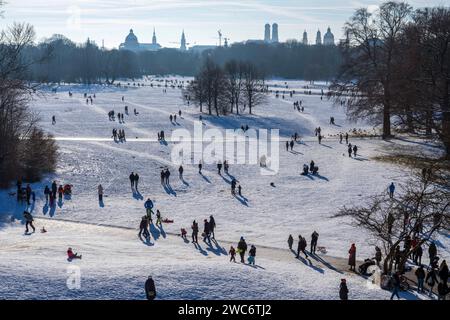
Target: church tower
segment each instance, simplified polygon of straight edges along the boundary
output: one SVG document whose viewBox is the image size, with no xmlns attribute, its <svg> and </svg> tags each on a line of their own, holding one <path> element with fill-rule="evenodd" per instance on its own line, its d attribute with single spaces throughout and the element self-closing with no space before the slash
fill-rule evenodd
<svg viewBox="0 0 450 320">
<path fill-rule="evenodd" d="M 304 45 L 308 45 L 308 39 L 306 29 L 303 34 L 303 38 L 302 42 Z"/>
<path fill-rule="evenodd" d="M 322 43 L 322 39 L 320 30 L 317 31 L 316 40 L 316 45 L 321 45 Z"/>
<path fill-rule="evenodd" d="M 184 30 L 183 30 L 181 38 L 181 42 L 179 43 L 181 43 L 180 48 L 181 51 L 185 51 L 187 50 L 186 45 L 186 40 Z"/>
<path fill-rule="evenodd" d="M 278 31 L 278 24 L 276 23 L 275 22 L 272 26 L 272 43 L 277 43 L 279 42 Z"/>
<path fill-rule="evenodd" d="M 271 42 L 271 27 L 269 23 L 268 22 L 265 26 L 265 29 L 264 42 L 269 43 Z"/>
<path fill-rule="evenodd" d="M 157 45 L 157 40 L 155 31 L 155 27 L 153 31 L 152 43 L 153 45 Z"/>
</svg>

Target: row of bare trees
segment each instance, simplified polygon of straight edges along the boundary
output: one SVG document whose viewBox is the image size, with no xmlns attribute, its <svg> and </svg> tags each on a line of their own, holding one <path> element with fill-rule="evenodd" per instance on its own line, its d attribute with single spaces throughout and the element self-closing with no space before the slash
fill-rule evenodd
<svg viewBox="0 0 450 320">
<path fill-rule="evenodd" d="M 1 31 L 0 36 L 0 187 L 7 187 L 12 179 L 24 179 L 31 181 L 39 179 L 43 174 L 53 171 L 56 163 L 57 149 L 54 140 L 39 128 L 37 115 L 30 110 L 28 105 L 35 91 L 34 87 L 24 80 L 29 66 L 34 62 L 25 58 L 23 54 L 26 47 L 32 44 L 35 34 L 33 28 L 26 24 L 15 24 L 7 30 Z"/>
<path fill-rule="evenodd" d="M 369 232 L 379 246 L 384 249 L 385 254 L 382 269 L 384 274 L 390 273 L 393 269 L 394 264 L 396 261 L 401 270 L 408 258 L 418 246 L 422 246 L 433 241 L 439 232 L 450 232 L 450 193 L 449 172 L 442 169 L 438 164 L 428 168 L 424 173 L 412 176 L 395 198 L 390 198 L 386 192 L 369 198 L 366 205 L 347 207 L 343 207 L 334 217 L 351 217 L 354 225 L 359 228 L 363 228 Z M 418 239 L 416 247 L 407 244 L 414 238 Z"/>
<path fill-rule="evenodd" d="M 414 10 L 410 5 L 402 2 L 386 2 L 381 5 L 378 11 L 371 13 L 366 9 L 358 9 L 344 27 L 348 41 L 341 46 L 343 61 L 340 73 L 331 86 L 331 96 L 338 104 L 345 102 L 349 116 L 355 119 L 364 118 L 372 119 L 375 124 L 383 124 L 383 139 L 392 136 L 392 129 L 406 130 L 421 135 L 438 138 L 444 145 L 446 150 L 446 157 L 450 158 L 450 7 L 438 7 Z"/>
<path fill-rule="evenodd" d="M 203 112 L 203 107 L 206 107 L 208 114 L 225 115 L 232 113 L 239 114 L 248 110 L 248 114 L 252 114 L 254 108 L 262 104 L 266 103 L 266 87 L 263 73 L 256 66 L 249 62 L 244 62 L 233 60 L 229 61 L 222 67 L 215 63 L 210 58 L 206 60 L 200 71 L 194 79 L 183 93 L 185 99 L 189 99 L 196 104 L 200 108 L 200 112 Z"/>
</svg>

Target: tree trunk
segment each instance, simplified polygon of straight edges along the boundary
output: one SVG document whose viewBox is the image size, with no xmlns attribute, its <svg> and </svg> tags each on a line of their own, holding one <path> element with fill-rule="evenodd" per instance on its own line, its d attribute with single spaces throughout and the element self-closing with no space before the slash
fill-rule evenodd
<svg viewBox="0 0 450 320">
<path fill-rule="evenodd" d="M 383 111 L 383 139 L 388 139 L 390 136 L 391 138 L 391 126 L 390 111 L 390 107 L 389 103 L 385 103 Z"/>
</svg>

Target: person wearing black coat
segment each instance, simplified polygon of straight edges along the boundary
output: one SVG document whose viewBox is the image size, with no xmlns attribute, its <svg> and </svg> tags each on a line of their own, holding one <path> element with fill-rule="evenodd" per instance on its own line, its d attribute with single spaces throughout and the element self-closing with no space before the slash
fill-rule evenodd
<svg viewBox="0 0 450 320">
<path fill-rule="evenodd" d="M 441 282 L 446 283 L 448 282 L 449 274 L 449 269 L 446 263 L 446 260 L 443 260 L 440 266 L 439 272 L 438 273 L 439 277 L 441 280 Z"/>
<path fill-rule="evenodd" d="M 292 250 L 292 248 L 294 240 L 292 236 L 293 235 L 289 235 L 288 239 L 287 243 L 288 242 L 289 249 Z"/>
<path fill-rule="evenodd" d="M 51 186 L 53 198 L 56 199 L 57 187 L 56 181 L 53 181 L 52 186 Z"/>
<path fill-rule="evenodd" d="M 430 263 L 431 265 L 431 263 L 434 259 L 435 256 L 436 258 L 437 252 L 437 248 L 434 242 L 431 242 L 429 246 L 429 249 L 428 250 Z"/>
<path fill-rule="evenodd" d="M 156 296 L 156 290 L 154 281 L 150 275 L 145 283 L 145 288 L 147 300 L 154 300 Z"/>
<path fill-rule="evenodd" d="M 198 234 L 199 230 L 198 228 L 198 224 L 194 219 L 192 226 L 191 225 L 192 231 L 192 242 L 194 243 L 198 243 Z"/>
<path fill-rule="evenodd" d="M 140 223 L 140 230 L 138 236 L 140 239 L 142 234 L 143 234 L 146 239 L 150 236 L 148 229 L 149 225 L 149 221 L 147 217 L 148 216 L 143 216 Z"/>
<path fill-rule="evenodd" d="M 210 234 L 212 234 L 212 239 L 215 239 L 215 235 L 214 232 L 216 225 L 214 217 L 211 214 L 210 218 L 209 225 Z"/>
<path fill-rule="evenodd" d="M 420 265 L 418 269 L 415 272 L 415 274 L 417 278 L 417 282 L 418 284 L 417 289 L 418 293 L 424 293 L 424 284 L 425 278 L 426 276 L 425 271 L 422 265 Z"/>
<path fill-rule="evenodd" d="M 210 243 L 210 233 L 211 231 L 209 222 L 205 219 L 204 222 L 204 228 L 203 237 L 203 241 L 206 242 L 206 238 Z"/>
<path fill-rule="evenodd" d="M 310 245 L 311 249 L 310 252 L 313 254 L 315 254 L 319 235 L 316 231 L 314 231 L 311 236 L 311 241 Z"/>
<path fill-rule="evenodd" d="M 33 222 L 34 220 L 32 216 L 29 212 L 25 211 L 24 211 L 23 215 L 26 222 L 25 225 L 26 228 L 25 233 L 28 233 L 29 231 L 28 225 L 29 226 L 33 229 L 33 232 L 35 232 L 35 227 L 33 226 Z"/>
<path fill-rule="evenodd" d="M 132 172 L 129 177 L 130 182 L 132 190 L 134 188 L 135 182 L 135 177 L 134 172 Z"/>
<path fill-rule="evenodd" d="M 435 269 L 431 269 L 428 273 L 426 277 L 425 281 L 430 288 L 429 291 L 429 295 L 431 298 L 433 290 L 433 289 L 435 285 L 438 281 L 437 277 L 437 273 Z"/>
<path fill-rule="evenodd" d="M 299 241 L 298 245 L 297 254 L 296 258 L 299 258 L 301 251 L 305 256 L 305 258 L 308 258 L 308 256 L 305 250 L 307 246 L 306 240 L 300 235 L 299 236 Z"/>
<path fill-rule="evenodd" d="M 245 259 L 245 253 L 247 250 L 247 245 L 244 238 L 242 237 L 241 237 L 237 247 L 238 250 L 241 258 L 241 263 L 245 263 L 244 257 Z"/>
<path fill-rule="evenodd" d="M 348 300 L 348 292 L 349 292 L 348 288 L 346 284 L 346 279 L 341 279 L 339 294 L 340 299 L 343 300 Z"/>
</svg>

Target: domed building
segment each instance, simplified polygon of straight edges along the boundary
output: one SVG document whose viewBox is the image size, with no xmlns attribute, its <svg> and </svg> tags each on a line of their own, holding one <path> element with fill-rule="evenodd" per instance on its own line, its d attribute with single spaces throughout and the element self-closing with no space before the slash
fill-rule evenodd
<svg viewBox="0 0 450 320">
<path fill-rule="evenodd" d="M 122 50 L 127 50 L 135 52 L 144 51 L 156 51 L 160 49 L 161 49 L 161 47 L 157 42 L 156 34 L 154 29 L 153 34 L 152 43 L 139 43 L 137 36 L 134 33 L 132 28 L 129 33 L 125 39 L 124 43 L 120 44 L 119 49 Z"/>
<path fill-rule="evenodd" d="M 323 40 L 323 44 L 326 45 L 335 45 L 335 42 L 333 33 L 331 33 L 331 30 L 329 26 L 327 30 L 327 31 L 324 36 Z"/>
</svg>

